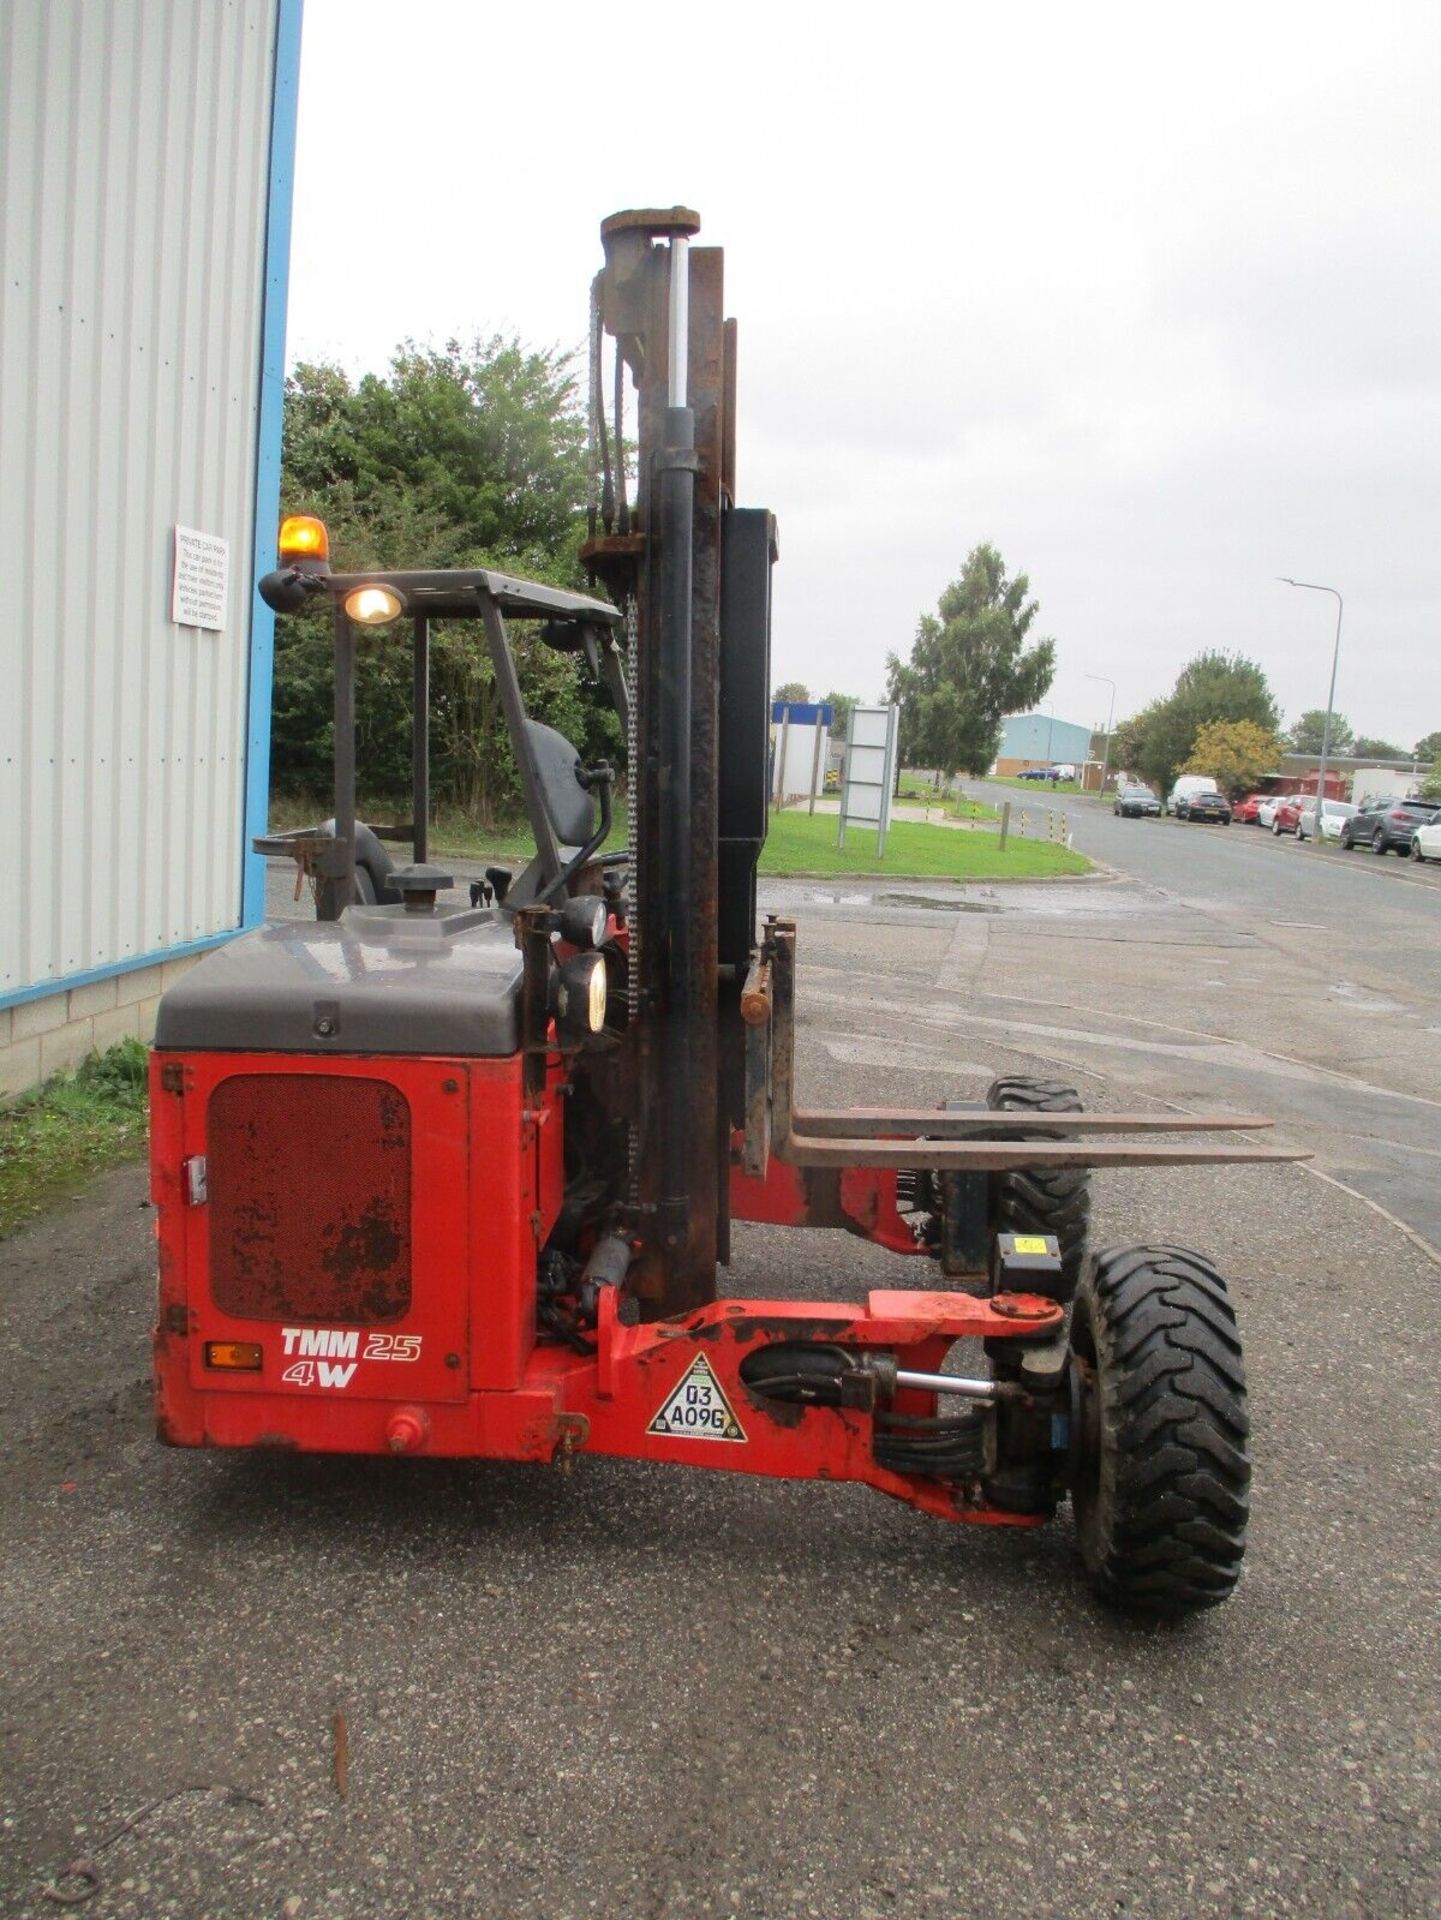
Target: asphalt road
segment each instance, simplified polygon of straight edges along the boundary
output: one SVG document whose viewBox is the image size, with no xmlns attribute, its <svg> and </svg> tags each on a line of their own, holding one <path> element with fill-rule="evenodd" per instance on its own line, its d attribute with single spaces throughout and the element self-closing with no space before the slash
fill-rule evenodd
<svg viewBox="0 0 1441 1920">
<path fill-rule="evenodd" d="M 978 987 L 996 987 L 1004 971 L 1019 994 L 1087 1010 L 1092 1037 L 1065 1041 L 1074 1067 L 1109 1071 L 1126 1054 L 1126 1071 L 1161 1096 L 1186 1104 L 1205 1097 L 1272 1114 L 1290 1137 L 1316 1151 L 1317 1165 L 1389 1208 L 1441 1248 L 1441 868 L 1314 845 L 1249 827 L 1194 826 L 1173 820 L 1121 820 L 1092 802 L 1070 806 L 1075 844 L 1122 877 L 1096 891 L 1057 888 L 1051 920 L 1058 931 L 1032 966 L 1027 961 L 1025 932 L 1009 937 L 1018 908 L 1028 927 L 1036 921 L 1017 893 L 998 889 Z M 1202 1081 L 1195 1072 L 1205 1040 L 1213 1042 Z"/>
<path fill-rule="evenodd" d="M 1139 1626 L 1096 1606 L 1078 1581 L 1068 1517 L 1028 1537 L 946 1527 L 861 1489 L 748 1481 L 579 1457 L 573 1470 L 168 1453 L 149 1434 L 146 1351 L 153 1251 L 142 1175 L 125 1169 L 0 1250 L 0 1386 L 11 1458 L 0 1517 L 1 1914 L 54 1913 L 41 1892 L 59 1864 L 90 1853 L 104 1882 L 85 1910 L 95 1920 L 390 1920 L 846 1916 L 1431 1916 L 1440 1908 L 1441 1486 L 1435 1355 L 1441 1342 L 1441 1267 L 1360 1199 L 1301 1167 L 1099 1176 L 1097 1237 L 1199 1245 L 1230 1274 L 1247 1343 L 1254 1418 L 1255 1508 L 1245 1580 L 1229 1605 L 1178 1630 Z M 800 1093 L 809 1101 L 918 1104 L 981 1093 L 994 1071 L 1070 1071 L 1095 1105 L 1252 1103 L 1257 1084 L 1306 1110 L 1324 1000 L 1310 981 L 1290 1041 L 1299 1079 L 1268 1050 L 1288 1019 L 1278 994 L 1299 960 L 1256 915 L 1188 903 L 1265 857 L 1282 873 L 1289 851 L 1124 822 L 1137 847 L 1174 843 L 1169 877 L 940 896 L 934 889 L 768 888 L 800 917 Z M 732 1290 L 847 1299 L 898 1277 L 895 1259 L 843 1237 L 740 1228 Z M 1177 977 L 1219 980 L 1206 1014 L 1151 999 Z M 335 1715 L 348 1732 L 347 1794 L 336 1788 Z"/>
</svg>

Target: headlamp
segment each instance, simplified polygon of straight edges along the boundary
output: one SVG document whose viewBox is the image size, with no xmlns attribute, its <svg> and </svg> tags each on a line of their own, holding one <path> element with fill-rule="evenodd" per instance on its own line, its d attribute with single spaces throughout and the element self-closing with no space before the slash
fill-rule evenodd
<svg viewBox="0 0 1441 1920">
<path fill-rule="evenodd" d="M 603 1032 L 607 1007 L 607 976 L 604 955 L 595 951 L 575 954 L 560 963 L 554 976 L 553 1007 L 561 1037 L 574 1041 L 592 1038 Z"/>
<path fill-rule="evenodd" d="M 392 587 L 379 584 L 368 584 L 352 589 L 343 600 L 344 610 L 349 619 L 357 625 L 376 627 L 388 624 L 398 618 L 405 608 L 403 597 Z"/>
</svg>

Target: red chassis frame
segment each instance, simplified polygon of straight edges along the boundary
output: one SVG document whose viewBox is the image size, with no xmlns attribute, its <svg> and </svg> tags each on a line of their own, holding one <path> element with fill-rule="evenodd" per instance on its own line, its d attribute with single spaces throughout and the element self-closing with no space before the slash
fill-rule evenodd
<svg viewBox="0 0 1441 1920">
<path fill-rule="evenodd" d="M 977 1485 L 896 1473 L 876 1463 L 869 1411 L 781 1404 L 746 1387 L 740 1365 L 763 1344 L 803 1340 L 885 1352 L 905 1370 L 937 1372 L 955 1340 L 1049 1337 L 1062 1325 L 1063 1309 L 1040 1296 L 877 1290 L 861 1305 L 722 1299 L 674 1320 L 625 1325 L 615 1290 L 603 1289 L 592 1354 L 536 1340 L 536 1257 L 560 1206 L 563 1183 L 561 1070 L 553 1063 L 538 1103 L 526 1103 L 521 1060 L 154 1053 L 151 1061 L 152 1193 L 158 1211 L 159 1297 L 154 1339 L 158 1433 L 170 1444 L 551 1461 L 584 1451 L 773 1477 L 861 1481 L 944 1519 L 1027 1526 L 1044 1517 L 994 1508 Z M 379 1326 L 343 1320 L 303 1334 L 276 1318 L 224 1314 L 212 1297 L 207 1191 L 193 1187 L 190 1166 L 209 1157 L 208 1116 L 215 1091 L 236 1076 L 347 1076 L 397 1089 L 409 1105 L 415 1175 L 412 1211 L 417 1297 Z M 894 1170 L 847 1170 L 820 1188 L 801 1170 L 774 1159 L 764 1180 L 732 1174 L 734 1214 L 777 1224 L 842 1226 L 901 1253 L 921 1250 L 896 1207 Z M 738 1430 L 723 1440 L 657 1430 L 657 1421 L 701 1357 Z M 206 1365 L 214 1342 L 246 1343 L 262 1352 L 259 1370 L 230 1373 Z M 304 1209 L 325 1143 L 307 1163 L 298 1142 L 297 1205 Z M 896 1413 L 933 1414 L 938 1396 L 912 1390 L 896 1395 Z M 297 1350 L 337 1356 L 347 1364 L 291 1365 Z"/>
</svg>

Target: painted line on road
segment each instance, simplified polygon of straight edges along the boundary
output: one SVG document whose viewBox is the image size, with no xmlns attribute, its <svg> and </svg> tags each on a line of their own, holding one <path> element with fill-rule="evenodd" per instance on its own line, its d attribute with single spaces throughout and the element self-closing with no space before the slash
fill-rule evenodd
<svg viewBox="0 0 1441 1920">
<path fill-rule="evenodd" d="M 1383 1205 L 1338 1178 L 1307 1162 L 1299 1162 L 1302 1171 L 1355 1198 L 1394 1227 L 1428 1259 L 1441 1270 L 1441 1250 Z"/>
<path fill-rule="evenodd" d="M 1314 1162 L 1302 1161 L 1294 1163 L 1299 1169 L 1358 1201 L 1393 1227 L 1433 1264 L 1441 1269 L 1441 1250 L 1389 1209 L 1346 1182 L 1316 1166 Z M 1181 1115 L 1191 1116 L 1195 1110 L 1159 1095 L 1152 1095 L 1160 1104 Z M 1259 1145 L 1250 1133 L 1240 1136 Z"/>
<path fill-rule="evenodd" d="M 1309 1076 L 1317 1076 L 1354 1091 L 1373 1094 L 1408 1103 L 1441 1109 L 1441 1101 L 1368 1082 L 1339 1070 L 1205 1031 L 1157 1021 L 1131 1014 L 1120 1014 L 1053 1001 L 1038 1001 L 1023 996 L 1005 995 L 982 988 L 983 997 L 1022 1005 L 1074 1012 L 1083 1017 L 1123 1020 L 1132 1025 L 1152 1027 L 1159 1032 L 1189 1036 L 1206 1044 L 1206 1049 L 1195 1048 L 1196 1058 L 1219 1047 L 1232 1050 L 1240 1057 L 1247 1054 L 1275 1061 Z M 1102 1045 L 1111 1044 L 1111 1036 L 1080 1035 Z M 1131 1041 L 1131 1049 L 1144 1049 L 1145 1042 Z"/>
<path fill-rule="evenodd" d="M 885 997 L 867 1000 L 866 1009 L 895 1013 L 943 1030 L 960 1025 L 976 1025 L 1112 1051 L 1135 1052 L 1242 1066 L 1249 1060 L 1253 1071 L 1266 1071 L 1256 1062 L 1271 1062 L 1288 1077 L 1323 1081 L 1351 1091 L 1427 1108 L 1441 1109 L 1441 1100 L 1370 1082 L 1348 1073 L 1223 1035 L 1149 1019 L 1066 1003 L 1005 994 L 983 987 L 976 990 L 981 999 L 1054 1011 L 1070 1011 L 1085 1019 L 1104 1018 L 1187 1038 L 1198 1044 L 1188 1047 L 1132 1036 L 1097 1032 L 1094 1028 L 1074 1029 L 1037 1022 L 1015 1022 L 951 1007 L 941 1008 L 931 1001 L 899 1002 Z M 881 985 L 895 986 L 889 977 L 830 967 L 823 963 L 807 962 L 802 974 L 838 974 L 853 985 L 872 980 Z M 855 992 L 835 993 L 812 987 L 811 997 L 836 1006 L 855 1007 Z"/>
<path fill-rule="evenodd" d="M 899 1013 L 943 1029 L 964 1023 L 994 1028 L 1010 1028 L 1013 1032 L 1074 1039 L 1104 1046 L 1109 1043 L 1092 1035 L 1070 1033 L 1065 1029 L 1043 1026 L 1038 1023 L 1010 1023 L 976 1015 L 967 1016 L 958 1010 L 945 1009 L 947 1016 L 938 1021 L 934 1017 L 935 1009 L 931 1009 L 932 1018 L 927 1022 L 925 1007 L 905 1003 L 868 1001 L 867 1008 Z M 1441 1269 L 1441 1250 L 1388 1208 L 1334 1175 L 1325 1172 L 1312 1162 L 1296 1162 L 1301 1170 L 1356 1199 L 1392 1226 L 1434 1265 Z M 1247 1048 L 1244 1044 L 1221 1041 L 1221 1046 L 1236 1053 L 1270 1058 L 1302 1071 L 1338 1081 L 1355 1089 L 1418 1104 L 1437 1107 L 1441 1103 L 1363 1082 L 1281 1055 L 1261 1055 L 1260 1050 Z M 1189 1049 L 1156 1045 L 1153 1050 L 1142 1041 L 1131 1041 L 1134 1049 L 1203 1057 L 1210 1049 Z M 834 994 L 812 988 L 808 997 L 838 1006 L 855 1007 L 854 996 Z M 1034 1054 L 1033 1057 L 1048 1058 L 1088 1077 L 1106 1081 L 1107 1076 L 1055 1055 Z M 1196 1110 L 1152 1092 L 1147 1097 L 1178 1114 L 1192 1116 Z M 1136 1022 L 1178 1033 L 1192 1033 L 1196 1031 L 1177 1027 L 1166 1028 L 1161 1022 Z M 1020 1005 L 1042 1004 L 1012 996 Z M 810 972 L 833 971 L 813 964 Z M 1216 1037 L 1197 1033 L 1198 1038 L 1214 1042 Z M 1065 1010 L 1083 1013 L 1087 1011 L 1067 1005 Z M 1007 1051 L 1032 1052 L 1026 1048 L 1008 1048 Z M 1239 1136 L 1259 1145 L 1251 1134 Z"/>
</svg>

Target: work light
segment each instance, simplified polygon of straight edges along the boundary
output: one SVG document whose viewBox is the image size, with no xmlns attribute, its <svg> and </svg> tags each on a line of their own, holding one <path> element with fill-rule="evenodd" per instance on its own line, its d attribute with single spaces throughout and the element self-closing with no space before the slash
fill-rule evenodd
<svg viewBox="0 0 1441 1920">
<path fill-rule="evenodd" d="M 377 627 L 388 624 L 400 616 L 405 606 L 402 596 L 392 587 L 376 584 L 368 584 L 353 589 L 346 595 L 343 603 L 345 612 L 352 622 L 362 626 Z"/>
<path fill-rule="evenodd" d="M 553 1006 L 558 1027 L 563 1038 L 584 1039 L 600 1034 L 604 1026 L 607 1004 L 607 977 L 604 955 L 594 951 L 572 955 L 561 962 L 554 977 Z"/>
</svg>

